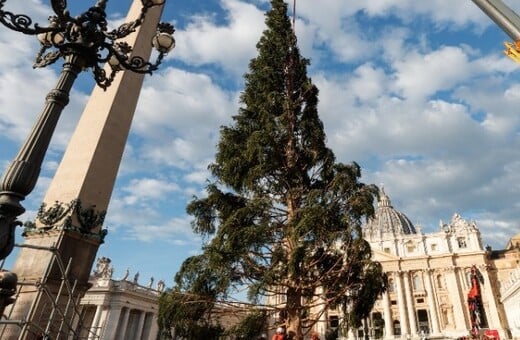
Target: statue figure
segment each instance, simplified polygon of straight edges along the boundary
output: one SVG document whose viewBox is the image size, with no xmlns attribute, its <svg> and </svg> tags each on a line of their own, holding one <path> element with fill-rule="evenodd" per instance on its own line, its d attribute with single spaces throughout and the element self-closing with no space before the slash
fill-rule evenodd
<svg viewBox="0 0 520 340">
<path fill-rule="evenodd" d="M 127 268 L 124 275 L 122 279 L 122 281 L 126 281 L 128 279 L 129 273 L 129 268 Z"/>
<path fill-rule="evenodd" d="M 165 287 L 165 284 L 163 280 L 159 280 L 157 283 L 157 289 L 159 292 L 163 292 Z"/>
<path fill-rule="evenodd" d="M 138 284 L 139 272 L 135 272 L 137 273 L 134 275 L 133 283 L 136 285 Z"/>
<path fill-rule="evenodd" d="M 148 288 L 152 288 L 152 287 L 154 280 L 153 275 L 150 279 L 150 281 L 148 285 Z"/>
<path fill-rule="evenodd" d="M 108 257 L 102 257 L 97 259 L 96 269 L 94 272 L 94 277 L 104 279 L 111 279 L 113 274 L 113 269 L 110 265 L 111 261 Z"/>
</svg>

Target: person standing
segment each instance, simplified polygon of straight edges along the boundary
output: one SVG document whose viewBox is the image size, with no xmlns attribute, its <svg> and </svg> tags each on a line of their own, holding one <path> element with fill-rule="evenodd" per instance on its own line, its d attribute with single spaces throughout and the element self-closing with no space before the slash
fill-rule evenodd
<svg viewBox="0 0 520 340">
<path fill-rule="evenodd" d="M 278 327 L 276 330 L 276 332 L 273 336 L 271 340 L 285 340 L 285 336 L 284 335 L 285 331 L 282 327 Z"/>
</svg>

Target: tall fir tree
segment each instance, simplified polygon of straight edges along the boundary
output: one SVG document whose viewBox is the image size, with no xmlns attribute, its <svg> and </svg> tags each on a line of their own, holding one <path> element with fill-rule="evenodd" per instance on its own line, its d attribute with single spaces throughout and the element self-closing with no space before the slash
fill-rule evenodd
<svg viewBox="0 0 520 340">
<path fill-rule="evenodd" d="M 329 307 L 354 303 L 357 316 L 350 318 L 353 323 L 367 316 L 377 297 L 385 288 L 386 278 L 379 263 L 371 261 L 371 249 L 362 236 L 361 226 L 365 219 L 374 213 L 373 201 L 378 188 L 360 182 L 361 171 L 357 163 L 345 164 L 336 162 L 334 154 L 325 144 L 326 138 L 323 125 L 318 115 L 318 89 L 307 75 L 308 60 L 300 55 L 294 31 L 283 0 L 271 0 L 271 9 L 266 16 L 266 29 L 257 45 L 258 56 L 251 60 L 245 79 L 245 89 L 241 96 L 242 105 L 231 126 L 222 127 L 215 162 L 209 166 L 216 181 L 207 186 L 207 197 L 194 199 L 187 207 L 188 213 L 194 216 L 193 230 L 207 239 L 201 255 L 186 261 L 203 261 L 206 266 L 184 266 L 177 274 L 177 290 L 213 299 L 224 298 L 237 287 L 248 286 L 249 298 L 256 303 L 272 302 L 274 296 L 283 296 L 283 303 L 268 305 L 277 322 L 269 326 L 283 326 L 294 335 L 294 339 L 302 339 Z M 186 278 L 206 277 L 211 272 L 211 293 L 199 291 L 192 285 L 186 285 Z M 360 304 L 357 296 L 362 296 L 364 300 Z"/>
</svg>

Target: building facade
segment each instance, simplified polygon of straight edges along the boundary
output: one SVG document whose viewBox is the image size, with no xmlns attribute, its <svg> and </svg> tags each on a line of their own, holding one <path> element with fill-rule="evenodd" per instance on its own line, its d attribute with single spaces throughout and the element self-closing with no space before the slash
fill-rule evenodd
<svg viewBox="0 0 520 340">
<path fill-rule="evenodd" d="M 501 250 L 490 250 L 490 258 L 495 272 L 497 285 L 500 290 L 500 298 L 503 305 L 509 326 L 510 331 L 513 339 L 520 339 L 520 234 L 516 234 L 508 243 L 505 249 Z"/>
<path fill-rule="evenodd" d="M 157 320 L 158 310 L 158 297 L 164 289 L 164 282 L 160 280 L 155 286 L 152 277 L 146 286 L 139 284 L 139 273 L 135 274 L 132 280 L 128 279 L 129 274 L 128 270 L 121 280 L 112 279 L 113 269 L 110 264 L 110 259 L 104 257 L 97 259 L 97 267 L 90 281 L 92 285 L 80 302 L 83 323 L 81 339 L 98 340 L 155 340 L 158 332 Z"/>
<path fill-rule="evenodd" d="M 480 276 L 480 287 L 483 309 L 481 317 L 481 327 L 485 329 L 496 330 L 502 339 L 508 338 L 507 322 L 495 280 L 496 276 L 489 259 L 489 251 L 482 246 L 481 236 L 475 222 L 466 221 L 456 213 L 448 223 L 440 222 L 439 231 L 425 234 L 402 213 L 392 207 L 389 197 L 382 190 L 375 216 L 369 221 L 364 229 L 364 237 L 370 243 L 373 253 L 373 259 L 380 262 L 389 278 L 388 290 L 376 304 L 373 310 L 368 327 L 372 334 L 383 334 L 385 339 L 400 338 L 443 337 L 458 337 L 467 336 L 471 327 L 471 319 L 467 299 L 471 286 L 471 269 L 475 265 Z"/>
<path fill-rule="evenodd" d="M 373 260 L 380 262 L 389 280 L 388 290 L 377 300 L 369 318 L 363 322 L 362 327 L 343 335 L 343 339 L 364 339 L 366 335 L 371 339 L 454 339 L 468 336 L 475 322 L 475 314 L 469 311 L 468 298 L 475 284 L 472 280 L 472 271 L 478 275 L 479 310 L 477 318 L 480 324 L 480 333 L 497 336 L 503 339 L 518 337 L 515 322 L 520 325 L 520 274 L 511 273 L 512 264 L 518 265 L 520 257 L 518 249 L 505 252 L 492 250 L 488 247 L 483 247 L 480 232 L 475 223 L 464 219 L 456 213 L 448 223 L 440 222 L 438 232 L 423 233 L 420 227 L 413 224 L 407 216 L 394 208 L 387 194 L 382 189 L 374 217 L 367 222 L 363 229 L 364 237 L 371 246 Z M 343 317 L 340 309 L 328 311 L 324 321 L 316 325 L 315 329 L 323 338 L 329 329 L 339 326 Z"/>
<path fill-rule="evenodd" d="M 520 339 L 520 265 L 518 265 L 517 269 L 510 274 L 512 274 L 510 280 L 506 281 L 501 291 L 501 300 L 504 306 L 510 329 L 513 339 Z"/>
</svg>

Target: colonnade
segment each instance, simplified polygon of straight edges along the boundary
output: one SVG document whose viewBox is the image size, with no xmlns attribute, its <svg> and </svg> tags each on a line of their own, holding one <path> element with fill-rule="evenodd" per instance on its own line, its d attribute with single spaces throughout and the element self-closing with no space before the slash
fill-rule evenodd
<svg viewBox="0 0 520 340">
<path fill-rule="evenodd" d="M 471 328 L 471 324 L 467 300 L 468 293 L 472 286 L 470 275 L 472 266 L 457 267 L 451 266 L 417 269 L 418 265 L 409 270 L 385 271 L 389 278 L 389 285 L 387 289 L 373 307 L 370 317 L 363 321 L 363 325 L 358 329 L 352 329 L 340 339 L 357 340 L 368 331 L 369 338 L 378 337 L 386 340 L 393 339 L 411 339 L 415 340 L 434 337 L 441 338 L 455 338 L 467 336 Z M 482 323 L 481 327 L 483 331 L 498 332 L 501 338 L 508 338 L 506 328 L 500 316 L 499 307 L 493 291 L 493 285 L 487 264 L 477 265 L 481 277 L 480 290 L 483 307 Z M 328 327 L 332 327 L 330 315 L 341 318 L 337 311 L 330 311 L 328 319 Z M 324 327 L 315 328 L 324 334 Z M 320 320 L 321 326 L 325 321 Z"/>
<path fill-rule="evenodd" d="M 108 339 L 121 340 L 128 340 L 155 339 L 157 332 L 157 325 L 154 313 L 148 312 L 134 308 L 129 307 L 97 305 L 95 313 L 91 324 L 89 328 L 88 340 Z"/>
<path fill-rule="evenodd" d="M 423 332 L 430 335 L 467 334 L 470 324 L 465 296 L 469 290 L 465 269 L 450 266 L 445 268 L 387 272 L 393 285 L 383 294 L 379 306 L 372 311 L 381 313 L 384 321 L 384 329 L 385 339 L 399 338 L 416 339 L 421 338 Z M 492 329 L 502 329 L 498 316 L 497 307 L 489 282 L 489 276 L 483 266 L 481 272 L 484 279 L 481 289 L 488 325 Z M 414 287 L 414 279 L 418 275 L 417 283 L 420 287 Z M 418 314 L 422 312 L 422 320 Z"/>
</svg>

